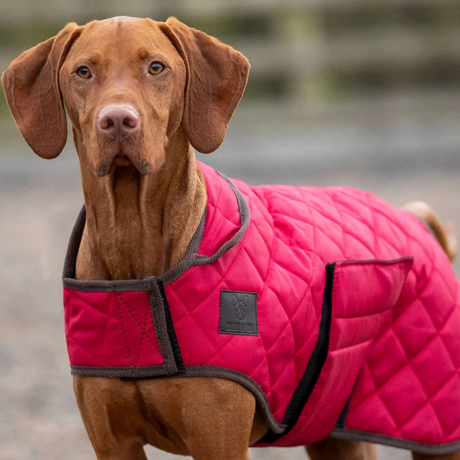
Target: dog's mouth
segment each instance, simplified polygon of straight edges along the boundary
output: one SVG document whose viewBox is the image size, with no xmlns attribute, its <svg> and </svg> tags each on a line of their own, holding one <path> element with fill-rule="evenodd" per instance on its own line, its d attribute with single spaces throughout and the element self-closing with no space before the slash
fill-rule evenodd
<svg viewBox="0 0 460 460">
<path fill-rule="evenodd" d="M 143 175 L 148 175 L 152 173 L 152 169 L 149 163 L 140 161 L 136 161 L 136 157 L 134 160 L 129 156 L 120 150 L 119 150 L 117 154 L 113 157 L 111 161 L 107 161 L 102 163 L 99 167 L 97 171 L 97 176 L 104 176 L 114 171 L 116 167 L 126 167 L 133 166 Z"/>
<path fill-rule="evenodd" d="M 129 166 L 133 165 L 133 164 L 129 157 L 127 156 L 123 153 L 118 153 L 114 158 L 112 164 L 115 166 L 121 166 L 121 167 L 125 166 Z"/>
</svg>

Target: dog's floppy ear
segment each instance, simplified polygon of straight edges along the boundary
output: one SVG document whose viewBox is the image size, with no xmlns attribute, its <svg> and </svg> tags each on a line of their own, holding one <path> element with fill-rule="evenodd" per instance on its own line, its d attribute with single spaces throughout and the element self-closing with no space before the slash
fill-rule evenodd
<svg viewBox="0 0 460 460">
<path fill-rule="evenodd" d="M 59 70 L 71 44 L 76 35 L 74 33 L 78 27 L 76 23 L 69 23 L 59 34 L 36 46 L 24 52 L 16 59 L 10 65 L 3 74 L 2 79 L 3 87 L 10 110 L 20 132 L 33 151 L 42 158 L 49 159 L 57 157 L 61 152 L 65 145 L 67 137 L 67 126 L 64 108 L 58 82 Z"/>
<path fill-rule="evenodd" d="M 185 63 L 187 72 L 187 78 L 183 122 L 184 128 L 190 142 L 196 150 L 202 153 L 210 153 L 217 149 L 223 141 L 229 121 L 241 98 L 246 85 L 250 66 L 248 60 L 239 52 L 204 33 L 187 26 L 171 16 L 165 23 L 160 24 L 161 29 L 172 41 Z"/>
</svg>

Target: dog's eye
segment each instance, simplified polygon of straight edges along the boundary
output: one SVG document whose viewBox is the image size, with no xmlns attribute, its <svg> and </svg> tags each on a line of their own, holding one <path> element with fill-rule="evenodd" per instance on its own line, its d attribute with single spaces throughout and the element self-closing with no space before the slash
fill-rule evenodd
<svg viewBox="0 0 460 460">
<path fill-rule="evenodd" d="M 164 69 L 165 68 L 161 63 L 157 62 L 154 62 L 150 65 L 149 72 L 152 75 L 157 75 L 161 73 Z"/>
<path fill-rule="evenodd" d="M 87 66 L 83 66 L 81 67 L 79 67 L 76 72 L 78 76 L 82 78 L 87 79 L 91 77 L 91 73 Z"/>
</svg>

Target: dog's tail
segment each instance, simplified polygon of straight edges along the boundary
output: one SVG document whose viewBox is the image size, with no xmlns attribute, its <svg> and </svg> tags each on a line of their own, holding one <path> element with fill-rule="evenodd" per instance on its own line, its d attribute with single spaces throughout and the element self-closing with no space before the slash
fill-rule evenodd
<svg viewBox="0 0 460 460">
<path fill-rule="evenodd" d="M 457 254 L 458 242 L 457 238 L 455 234 L 453 225 L 450 221 L 444 225 L 440 220 L 439 217 L 429 205 L 421 201 L 415 201 L 406 204 L 403 208 L 409 211 L 426 223 L 447 255 L 451 262 L 454 260 Z"/>
</svg>

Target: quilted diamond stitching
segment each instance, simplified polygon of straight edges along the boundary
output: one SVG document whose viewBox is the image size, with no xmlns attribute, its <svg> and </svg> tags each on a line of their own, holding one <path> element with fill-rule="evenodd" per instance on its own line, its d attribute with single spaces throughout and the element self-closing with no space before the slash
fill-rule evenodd
<svg viewBox="0 0 460 460">
<path fill-rule="evenodd" d="M 148 336 L 145 332 L 149 315 L 149 310 L 147 307 L 144 320 L 144 324 L 141 330 L 141 337 L 139 346 L 135 363 L 134 364 L 136 367 L 138 364 L 140 355 L 144 339 L 144 336 Z M 129 312 L 131 316 L 135 321 L 139 328 L 140 328 L 140 324 L 139 324 L 129 308 L 128 307 L 121 296 L 120 294 L 119 297 L 124 306 Z M 155 346 L 153 347 L 159 351 L 158 349 L 148 337 L 150 343 Z"/>
<path fill-rule="evenodd" d="M 295 384 L 297 384 L 303 374 L 303 370 L 298 363 L 296 363 Z M 277 385 L 281 380 L 284 376 L 284 372 L 280 375 L 278 375 L 276 381 L 270 380 L 270 387 L 274 392 Z M 310 280 L 303 280 L 302 278 L 301 282 L 306 282 L 307 288 L 305 289 L 305 293 L 299 305 L 301 305 L 304 298 L 309 294 L 309 290 Z M 259 365 L 268 360 L 268 356 L 276 342 L 276 340 L 269 349 L 265 346 L 265 353 L 266 359 L 262 360 Z M 278 213 L 273 210 L 274 209 L 269 209 L 271 218 L 275 218 Z M 274 263 L 273 260 L 274 247 L 272 247 L 270 253 L 270 264 Z M 287 365 L 286 364 L 285 371 L 290 370 L 290 364 L 292 361 L 291 359 Z M 297 354 L 293 358 L 296 362 L 298 357 L 303 355 Z M 292 273 L 292 271 L 288 269 L 290 268 L 282 267 L 286 270 Z M 292 334 L 295 339 L 297 338 L 296 334 Z M 304 222 L 299 221 L 300 224 L 304 224 Z M 290 326 L 289 318 L 288 318 L 288 323 Z M 276 234 L 276 226 L 274 230 Z M 279 244 L 281 240 L 277 240 Z M 311 211 L 308 207 L 308 209 L 311 214 Z M 283 215 L 280 212 L 279 215 Z M 295 217 L 293 220 L 296 221 Z M 292 332 L 292 326 L 291 329 Z"/>
<path fill-rule="evenodd" d="M 417 238 L 422 230 L 418 229 L 415 235 L 409 233 L 399 218 L 393 218 L 385 203 L 367 193 L 357 195 L 354 191 L 334 189 L 327 190 L 279 188 L 275 191 L 267 187 L 250 188 L 236 181 L 241 191 L 246 195 L 254 218 L 245 237 L 251 232 L 257 232 L 259 243 L 268 253 L 268 267 L 266 273 L 257 263 L 254 252 L 244 247 L 245 257 L 252 261 L 251 276 L 256 284 L 264 282 L 261 298 L 267 295 L 278 297 L 278 292 L 273 287 L 272 269 L 284 273 L 287 279 L 296 280 L 297 290 L 305 290 L 297 296 L 290 312 L 284 307 L 277 313 L 282 327 L 278 337 L 289 330 L 299 351 L 287 361 L 283 372 L 269 376 L 269 395 L 289 380 L 297 381 L 301 375 L 302 351 L 308 344 L 289 324 L 289 319 L 294 320 L 306 298 L 311 303 L 314 296 L 311 288 L 313 279 L 300 279 L 295 267 L 279 258 L 280 251 L 298 248 L 308 255 L 312 273 L 322 269 L 326 263 L 331 262 L 328 255 L 319 251 L 324 243 L 330 248 L 334 247 L 334 257 L 351 258 L 356 253 L 363 258 L 394 258 L 414 252 L 427 261 L 422 269 L 437 273 L 440 266 L 431 246 L 420 243 Z M 185 321 L 185 315 L 189 315 L 189 320 L 197 324 L 197 330 L 212 344 L 212 333 L 200 329 L 199 316 L 205 313 L 202 308 L 196 307 L 189 312 L 179 297 L 173 299 L 175 304 L 180 304 L 176 313 L 175 323 Z M 270 335 L 261 339 L 263 354 L 253 369 L 252 375 L 268 365 L 276 346 L 276 337 Z M 224 278 L 234 267 L 233 262 L 223 270 L 221 264 L 217 263 L 214 267 L 216 285 L 203 294 L 204 300 L 215 294 L 215 290 L 228 286 Z M 431 295 L 429 284 L 423 286 L 417 281 L 418 292 L 409 301 L 409 308 L 425 307 Z M 367 361 L 362 371 L 367 373 L 375 394 L 382 406 L 388 406 L 378 389 L 385 387 L 385 383 L 375 381 L 372 367 Z M 285 196 L 294 207 L 302 203 L 307 217 L 304 221 L 296 215 L 292 215 L 290 207 L 279 198 Z M 400 369 L 411 368 L 410 358 L 415 359 L 421 351 L 410 357 L 401 338 L 391 330 L 406 356 L 405 362 Z M 311 248 L 303 248 L 296 238 L 303 233 L 311 239 Z M 281 227 L 288 219 L 291 226 L 290 237 L 284 237 Z M 230 347 L 231 341 L 225 341 L 218 347 L 211 348 L 215 354 Z M 394 320 L 396 325 L 402 312 L 395 308 Z M 412 280 L 419 267 L 415 265 L 408 279 Z M 387 411 L 389 418 L 395 418 L 391 412 L 395 407 L 390 405 Z M 338 231 L 332 236 L 328 229 L 334 225 Z M 455 288 L 451 286 L 446 289 L 451 298 Z M 422 384 L 421 391 L 432 394 Z M 305 207 L 306 195 L 309 194 L 309 205 Z M 294 360 L 295 372 L 289 372 Z M 275 200 L 270 199 L 272 195 L 279 195 Z M 383 331 L 375 342 L 385 335 Z M 439 283 L 447 283 L 440 277 Z M 396 420 L 392 421 L 397 426 Z"/>
<path fill-rule="evenodd" d="M 402 371 L 405 367 L 410 365 L 410 363 L 418 357 L 420 353 L 422 353 L 427 346 L 438 338 L 439 331 L 433 338 L 429 340 L 425 346 L 416 354 L 412 357 L 407 356 L 407 361 L 397 370 L 392 372 L 392 377 L 383 384 L 379 386 L 373 382 L 376 386 L 376 390 L 377 392 L 381 391 L 384 387 L 390 383 L 392 379 L 397 379 L 398 373 Z M 367 398 L 362 401 L 359 405 L 353 408 L 353 410 L 357 410 L 360 406 L 366 403 L 369 399 L 373 397 L 373 394 Z M 397 340 L 400 338 L 392 331 L 391 331 L 394 335 Z M 401 345 L 401 349 L 405 351 L 404 347 L 405 346 Z"/>
<path fill-rule="evenodd" d="M 115 294 L 115 298 L 117 306 L 118 312 L 119 312 L 120 322 L 126 347 L 127 352 L 128 354 L 131 367 L 133 366 L 130 350 L 127 339 L 126 334 L 124 327 L 124 324 L 123 319 L 121 314 L 121 310 L 118 301 L 118 296 L 116 292 Z"/>
<path fill-rule="evenodd" d="M 77 346 L 86 353 L 93 357 L 94 358 L 98 361 L 100 361 L 104 363 L 104 365 L 108 366 L 109 365 L 105 360 L 100 357 L 95 355 L 91 352 L 88 350 L 77 341 L 76 341 L 74 337 L 68 336 L 67 339 L 68 342 L 72 342 L 73 344 Z"/>
<path fill-rule="evenodd" d="M 402 426 L 398 426 L 392 434 L 396 436 L 428 405 L 432 405 L 433 400 L 453 378 L 452 371 L 446 378 L 446 379 L 432 395 L 428 395 L 426 400 Z M 433 342 L 437 340 L 442 340 L 442 331 L 444 328 L 445 324 L 448 324 L 450 317 L 456 312 L 456 306 L 454 305 L 448 313 L 444 324 L 437 331 L 434 337 L 425 345 L 419 350 L 419 352 L 406 362 L 398 371 L 392 373 L 393 378 L 403 369 L 406 367 L 412 367 L 412 364 L 419 355 L 421 353 Z M 451 360 L 452 369 L 456 377 L 460 380 L 458 374 L 458 369 L 456 369 L 449 351 L 448 347 L 444 348 Z M 378 396 L 381 399 L 380 393 L 391 380 L 387 380 L 382 386 L 376 388 L 376 392 L 373 394 Z M 356 411 L 368 401 L 373 395 L 370 395 L 357 406 L 353 408 L 354 413 Z M 438 418 L 437 422 L 443 429 L 443 434 L 447 439 L 451 433 L 448 433 L 443 426 L 442 421 Z M 394 418 L 392 414 L 393 407 L 387 402 L 385 406 L 388 414 Z M 426 392 L 423 386 L 423 382 L 419 380 L 418 382 L 422 390 Z M 400 340 L 399 336 L 395 335 L 396 339 Z M 369 362 L 365 364 L 369 369 Z M 434 413 L 438 413 L 433 407 Z"/>
<path fill-rule="evenodd" d="M 427 400 L 422 403 L 414 412 L 408 420 L 398 427 L 397 431 L 395 431 L 395 434 L 402 431 L 427 405 L 431 405 L 433 400 L 439 392 L 443 390 L 445 386 L 449 384 L 453 378 L 458 377 L 455 375 L 447 378 L 447 380 L 440 386 L 438 391 L 434 395 L 429 398 L 427 394 Z M 449 433 L 446 433 L 440 419 L 437 416 L 437 421 L 440 425 L 442 427 L 444 436 L 449 436 Z"/>
<path fill-rule="evenodd" d="M 375 216 L 376 212 L 373 208 L 372 210 L 373 214 L 374 227 L 375 225 L 375 219 L 374 214 Z M 377 245 L 375 241 L 376 237 L 375 232 L 373 232 L 374 236 L 374 246 L 376 247 Z M 427 252 L 425 248 L 422 245 L 421 249 L 425 252 Z M 393 246 L 396 251 L 398 249 L 395 244 L 394 246 Z M 408 244 L 408 240 L 411 238 L 405 238 L 407 239 L 406 244 Z M 357 238 L 353 235 L 351 235 L 351 236 Z M 402 230 L 400 229 L 399 229 L 400 231 Z M 418 241 L 417 244 L 419 244 Z M 417 240 L 412 240 L 415 241 Z M 344 240 L 345 242 L 345 239 Z M 345 243 L 344 244 L 345 246 Z M 374 250 L 375 252 L 375 249 Z M 346 253 L 346 250 L 345 251 Z"/>
<path fill-rule="evenodd" d="M 193 316 L 196 310 L 197 310 L 205 304 L 205 302 L 198 303 L 193 309 L 189 310 L 189 308 L 185 305 L 183 303 L 179 297 L 176 297 L 176 301 L 177 301 L 181 304 L 184 314 L 182 318 L 175 319 L 175 324 L 176 326 L 183 320 L 188 316 Z M 223 288 L 217 282 L 216 284 L 203 300 L 210 297 L 216 291 Z M 235 263 L 237 262 L 238 254 L 236 255 L 224 274 L 223 273 L 222 279 L 224 279 L 227 274 Z M 242 251 L 243 247 L 242 245 L 237 245 L 238 253 Z"/>
<path fill-rule="evenodd" d="M 144 322 L 144 326 L 142 328 L 141 326 L 129 307 L 123 299 L 120 292 L 115 292 L 115 296 L 119 298 L 125 308 L 129 313 L 132 318 L 136 323 L 138 327 L 141 332 L 141 342 L 138 353 L 136 363 L 137 364 L 139 358 L 143 340 L 145 336 L 153 347 L 160 353 L 161 353 L 160 349 L 154 342 L 146 331 L 147 323 L 150 316 L 150 309 L 146 307 L 146 310 Z"/>
</svg>

